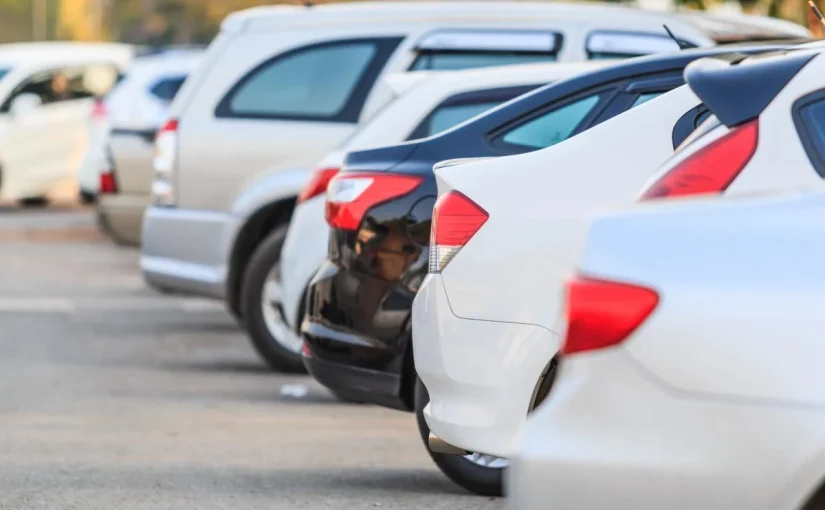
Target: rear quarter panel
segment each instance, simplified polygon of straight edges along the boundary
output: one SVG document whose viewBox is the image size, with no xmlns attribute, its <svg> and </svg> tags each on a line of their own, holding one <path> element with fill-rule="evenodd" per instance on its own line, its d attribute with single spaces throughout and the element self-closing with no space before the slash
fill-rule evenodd
<svg viewBox="0 0 825 510">
<path fill-rule="evenodd" d="M 562 280 L 569 275 L 579 256 L 590 214 L 615 205 L 632 201 L 645 181 L 673 151 L 671 133 L 676 120 L 699 102 L 688 87 L 681 87 L 551 148 L 532 153 L 442 169 L 438 174 L 440 192 L 447 187 L 456 188 L 475 201 L 490 214 L 488 221 L 444 270 L 443 275 L 449 301 L 455 315 L 466 318 L 517 322 L 541 325 L 553 331 L 560 302 Z"/>
<path fill-rule="evenodd" d="M 825 329 L 825 314 L 821 313 L 825 295 L 825 273 L 820 269 L 825 251 L 825 195 L 821 192 L 807 194 L 787 193 L 765 198 L 736 197 L 723 200 L 684 199 L 649 205 L 594 221 L 580 266 L 583 273 L 642 284 L 659 291 L 661 303 L 646 322 L 622 345 L 648 376 L 679 392 L 767 404 L 825 406 L 825 373 L 821 370 L 825 349 L 821 334 Z"/>
</svg>

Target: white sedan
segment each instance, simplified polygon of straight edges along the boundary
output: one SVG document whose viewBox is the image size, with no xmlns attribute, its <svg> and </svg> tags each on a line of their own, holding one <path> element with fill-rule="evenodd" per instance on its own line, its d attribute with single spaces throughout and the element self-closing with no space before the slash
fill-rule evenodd
<svg viewBox="0 0 825 510">
<path fill-rule="evenodd" d="M 595 220 L 577 274 L 567 282 L 565 336 L 557 378 L 546 402 L 529 418 L 508 475 L 509 509 L 605 510 L 610 509 L 657 510 L 778 510 L 825 509 L 825 373 L 822 369 L 825 275 L 821 269 L 825 238 L 821 219 L 825 213 L 825 192 L 801 194 L 797 191 L 774 195 L 716 199 L 700 198 L 652 203 Z"/>
<path fill-rule="evenodd" d="M 619 197 L 631 201 L 644 182 L 673 151 L 672 134 L 676 122 L 699 105 L 699 101 L 686 85 L 641 105 L 550 148 L 528 154 L 436 168 L 439 196 L 434 210 L 429 272 L 413 304 L 413 338 L 416 369 L 432 400 L 423 413 L 432 432 L 447 443 L 461 449 L 503 457 L 512 454 L 515 436 L 530 410 L 540 402 L 553 378 L 553 359 L 560 345 L 554 322 L 559 304 L 561 281 L 577 258 L 568 250 L 584 233 L 584 215 Z"/>
<path fill-rule="evenodd" d="M 644 200 L 699 193 L 748 193 L 780 187 L 821 186 L 825 168 L 816 163 L 825 150 L 822 81 L 825 58 L 815 49 L 741 59 L 704 59 L 689 65 L 685 74 L 689 85 L 632 110 L 558 146 L 531 154 L 439 169 L 439 202 L 465 215 L 469 210 L 480 217 L 472 231 L 442 235 L 452 241 L 438 242 L 441 226 L 454 222 L 446 212 L 446 223 L 435 214 L 435 268 L 416 298 L 413 314 L 416 367 L 433 400 L 425 415 L 432 431 L 446 442 L 463 449 L 507 457 L 512 451 L 513 442 L 529 411 L 539 403 L 552 385 L 560 330 L 554 322 L 560 309 L 561 285 L 578 258 L 590 216 L 613 205 L 632 202 L 645 187 Z M 681 113 L 700 102 L 709 109 L 707 120 L 681 145 L 674 156 L 668 144 L 674 123 Z M 677 108 L 664 107 L 670 100 Z"/>
</svg>

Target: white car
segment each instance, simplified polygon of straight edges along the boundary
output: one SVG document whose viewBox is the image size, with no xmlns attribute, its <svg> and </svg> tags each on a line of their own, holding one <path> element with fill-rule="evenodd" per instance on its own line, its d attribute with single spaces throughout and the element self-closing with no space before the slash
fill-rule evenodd
<svg viewBox="0 0 825 510">
<path fill-rule="evenodd" d="M 150 203 L 153 177 L 153 146 L 155 135 L 166 119 L 172 101 L 190 73 L 196 69 L 203 57 L 203 49 L 175 49 L 156 55 L 139 58 L 128 70 L 126 76 L 106 99 L 109 114 L 102 146 L 91 147 L 92 151 L 97 151 L 96 165 L 90 165 L 88 172 L 93 173 L 101 185 L 97 209 L 98 222 L 104 232 L 117 243 L 137 246 L 140 242 L 143 213 Z"/>
<path fill-rule="evenodd" d="M 273 266 L 260 265 L 252 272 L 249 264 L 256 258 L 277 262 L 283 236 L 297 197 L 318 160 L 339 145 L 392 98 L 391 90 L 379 80 L 384 74 L 412 70 L 442 70 L 529 62 L 574 61 L 642 55 L 674 50 L 680 46 L 664 33 L 663 23 L 685 43 L 706 47 L 735 39 L 799 37 L 799 30 L 748 29 L 713 22 L 713 16 L 686 16 L 676 13 L 658 13 L 611 5 L 520 2 L 358 2 L 312 6 L 267 6 L 230 14 L 206 54 L 203 66 L 189 78 L 170 108 L 170 117 L 157 136 L 153 204 L 143 217 L 141 269 L 149 285 L 168 291 L 191 293 L 223 300 L 248 329 L 250 320 L 260 324 L 262 317 L 247 318 L 263 310 L 264 283 Z M 262 355 L 278 370 L 303 371 L 302 363 Z"/>
<path fill-rule="evenodd" d="M 506 457 L 529 411 L 542 401 L 552 383 L 560 330 L 553 322 L 560 307 L 561 283 L 578 259 L 589 215 L 617 204 L 632 202 L 672 151 L 668 144 L 678 109 L 667 117 L 646 112 L 683 93 L 693 98 L 679 108 L 702 102 L 705 121 L 683 142 L 661 175 L 648 184 L 644 197 L 723 191 L 742 194 L 772 188 L 822 185 L 822 177 L 815 167 L 817 152 L 806 153 L 797 133 L 816 133 L 819 127 L 812 113 L 814 92 L 822 88 L 820 74 L 825 61 L 816 50 L 799 50 L 735 60 L 709 59 L 689 65 L 685 74 L 689 85 L 648 103 L 556 147 L 528 155 L 445 168 L 437 172 L 441 201 L 452 207 L 470 203 L 482 220 L 467 246 L 437 246 L 435 274 L 428 278 L 416 299 L 412 318 L 417 372 L 428 389 L 433 403 L 424 413 L 434 434 L 453 446 Z M 808 120 L 792 120 L 806 111 Z M 437 203 L 434 223 L 439 224 Z M 450 259 L 460 247 L 462 254 Z"/>
<path fill-rule="evenodd" d="M 137 56 L 122 73 L 117 83 L 109 93 L 96 101 L 88 126 L 89 144 L 82 164 L 78 172 L 78 180 L 81 196 L 86 201 L 93 201 L 99 190 L 101 168 L 105 166 L 106 151 L 113 128 L 116 135 L 140 135 L 142 139 L 148 139 L 149 165 L 146 178 L 151 181 L 152 132 L 158 129 L 168 115 L 168 107 L 186 77 L 201 60 L 203 49 L 195 48 L 174 48 Z"/>
<path fill-rule="evenodd" d="M 508 509 L 605 510 L 609 509 L 668 510 L 817 510 L 825 508 L 825 377 L 822 366 L 824 317 L 821 311 L 825 274 L 820 268 L 825 236 L 820 218 L 825 210 L 825 194 L 820 190 L 811 193 L 789 192 L 717 199 L 708 197 L 650 203 L 594 220 L 577 273 L 567 282 L 565 336 L 557 377 L 548 399 L 528 420 L 507 476 Z"/>
<path fill-rule="evenodd" d="M 43 203 L 48 192 L 62 180 L 76 175 L 88 142 L 87 125 L 97 97 L 104 95 L 115 83 L 119 74 L 133 58 L 136 48 L 123 44 L 43 42 L 0 45 L 0 198 L 7 200 L 19 200 L 25 203 Z"/>
<path fill-rule="evenodd" d="M 274 343 L 273 348 L 285 347 L 296 356 L 300 355 L 302 342 L 298 332 L 302 315 L 302 306 L 308 284 L 326 258 L 330 229 L 324 218 L 326 184 L 342 168 L 348 152 L 395 144 L 408 140 L 432 136 L 536 87 L 604 66 L 608 61 L 592 62 L 518 65 L 433 73 L 418 71 L 387 76 L 387 80 L 400 97 L 385 107 L 340 147 L 323 159 L 299 198 L 285 238 L 280 261 L 271 274 L 265 294 L 271 298 L 263 302 L 268 337 L 262 340 Z"/>
<path fill-rule="evenodd" d="M 741 194 L 782 187 L 821 185 L 825 176 L 825 87 L 821 79 L 825 71 L 825 56 L 822 48 L 792 50 L 775 55 L 756 56 L 735 64 L 720 59 L 704 59 L 696 61 L 686 68 L 685 77 L 689 85 L 714 114 L 652 177 L 641 192 L 640 199 L 647 200 L 706 193 Z"/>
<path fill-rule="evenodd" d="M 540 402 L 553 377 L 553 359 L 560 345 L 554 322 L 559 302 L 561 281 L 574 261 L 569 261 L 571 244 L 576 242 L 585 213 L 615 200 L 631 200 L 644 182 L 673 151 L 672 133 L 679 120 L 700 105 L 700 101 L 687 86 L 682 86 L 549 148 L 532 153 L 463 164 L 453 164 L 435 169 L 439 195 L 433 213 L 433 228 L 430 241 L 430 271 L 415 298 L 412 314 L 413 350 L 417 372 L 432 399 L 423 412 L 432 433 L 445 443 L 462 450 L 507 457 L 512 453 L 515 437 L 530 410 Z"/>
</svg>

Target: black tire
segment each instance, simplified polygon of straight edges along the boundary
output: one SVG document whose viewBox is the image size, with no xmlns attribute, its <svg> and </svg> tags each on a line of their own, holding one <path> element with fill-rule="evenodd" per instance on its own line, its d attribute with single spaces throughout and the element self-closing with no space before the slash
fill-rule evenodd
<svg viewBox="0 0 825 510">
<path fill-rule="evenodd" d="M 85 205 L 91 205 L 96 203 L 97 199 L 96 194 L 82 189 L 79 193 L 79 198 L 81 203 Z"/>
<path fill-rule="evenodd" d="M 240 293 L 241 313 L 247 334 L 257 352 L 274 370 L 285 373 L 306 373 L 300 353 L 292 352 L 273 337 L 266 325 L 262 309 L 262 293 L 267 278 L 274 265 L 279 263 L 280 256 L 286 233 L 287 227 L 283 226 L 277 228 L 262 241 L 255 250 L 244 272 Z"/>
<path fill-rule="evenodd" d="M 461 455 L 450 455 L 432 452 L 428 445 L 430 431 L 423 415 L 423 409 L 429 401 L 429 396 L 427 390 L 420 379 L 416 378 L 414 395 L 416 419 L 421 437 L 430 456 L 439 469 L 451 480 L 458 485 L 472 492 L 482 495 L 500 497 L 503 493 L 502 483 L 504 468 L 489 468 L 477 465 Z"/>
<path fill-rule="evenodd" d="M 40 208 L 48 206 L 49 202 L 48 198 L 44 196 L 34 196 L 32 197 L 26 197 L 19 200 L 19 204 L 23 207 L 36 208 Z"/>
</svg>

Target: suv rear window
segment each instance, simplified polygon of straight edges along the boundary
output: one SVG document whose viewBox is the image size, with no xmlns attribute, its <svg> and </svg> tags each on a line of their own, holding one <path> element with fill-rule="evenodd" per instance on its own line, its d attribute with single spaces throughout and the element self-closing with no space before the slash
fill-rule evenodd
<svg viewBox="0 0 825 510">
<path fill-rule="evenodd" d="M 794 119 L 801 141 L 814 168 L 821 176 L 825 177 L 825 91 L 818 91 L 811 95 L 801 99 L 794 106 Z"/>
</svg>

